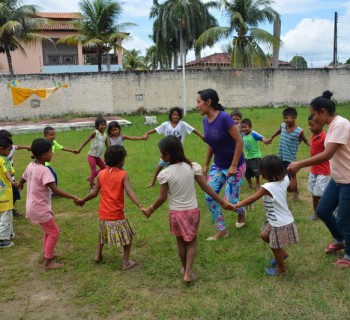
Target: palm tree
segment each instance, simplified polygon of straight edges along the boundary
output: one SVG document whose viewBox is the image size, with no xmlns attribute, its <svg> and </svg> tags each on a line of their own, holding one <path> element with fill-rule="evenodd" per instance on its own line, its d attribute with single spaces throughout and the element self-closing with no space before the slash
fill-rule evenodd
<svg viewBox="0 0 350 320">
<path fill-rule="evenodd" d="M 11 54 L 11 51 L 20 50 L 25 56 L 26 54 L 22 44 L 25 43 L 37 43 L 37 41 L 47 41 L 52 42 L 52 40 L 44 36 L 35 33 L 34 30 L 38 30 L 39 25 L 49 24 L 49 20 L 35 16 L 37 13 L 37 7 L 33 5 L 22 5 L 22 1 L 18 0 L 0 0 L 0 53 L 5 53 L 6 55 L 10 74 L 13 75 L 14 73 Z"/>
<path fill-rule="evenodd" d="M 147 67 L 144 61 L 144 57 L 140 55 L 141 51 L 139 50 L 134 49 L 127 51 L 123 58 L 123 68 L 126 70 L 135 70 L 133 71 L 147 70 Z"/>
<path fill-rule="evenodd" d="M 166 51 L 165 49 L 163 52 L 162 48 L 156 45 L 152 45 L 152 46 L 146 49 L 145 62 L 148 65 L 151 70 L 155 70 L 159 69 L 164 70 L 170 69 L 171 67 L 173 56 L 172 52 L 170 50 Z"/>
<path fill-rule="evenodd" d="M 259 24 L 267 21 L 271 23 L 276 19 L 279 18 L 279 14 L 269 6 L 274 2 L 270 0 L 235 0 L 231 1 L 223 0 L 222 4 L 230 23 L 228 27 L 214 27 L 204 32 L 197 41 L 198 45 L 203 45 L 209 42 L 217 41 L 222 38 L 227 38 L 234 34 L 232 42 L 233 50 L 231 57 L 231 66 L 235 68 L 264 67 L 269 64 L 264 53 L 259 44 L 266 44 L 272 46 L 280 46 L 280 40 L 268 32 L 264 30 L 257 28 Z"/>
<path fill-rule="evenodd" d="M 174 59 L 174 70 L 176 70 L 178 65 L 178 55 L 185 56 L 187 50 L 194 48 L 198 52 L 203 46 L 199 45 L 195 47 L 195 41 L 199 35 L 209 28 L 217 25 L 216 19 L 209 13 L 209 8 L 218 7 L 218 3 L 215 1 L 211 1 L 204 3 L 200 0 L 168 0 L 160 4 L 157 0 L 153 0 L 153 5 L 150 14 L 150 18 L 155 18 L 153 26 L 153 35 L 152 37 L 155 43 L 163 52 L 170 51 L 172 52 Z M 209 41 L 206 45 L 210 45 Z"/>
<path fill-rule="evenodd" d="M 74 24 L 80 34 L 75 35 L 71 35 L 60 39 L 57 43 L 64 43 L 74 45 L 81 43 L 85 49 L 93 50 L 97 53 L 98 72 L 102 72 L 102 53 L 109 52 L 112 48 L 117 49 L 123 48 L 118 42 L 127 38 L 129 36 L 124 32 L 127 27 L 136 25 L 132 23 L 127 23 L 115 24 L 122 12 L 121 4 L 114 0 L 82 0 L 79 4 L 83 17 L 82 19 L 77 19 Z"/>
</svg>

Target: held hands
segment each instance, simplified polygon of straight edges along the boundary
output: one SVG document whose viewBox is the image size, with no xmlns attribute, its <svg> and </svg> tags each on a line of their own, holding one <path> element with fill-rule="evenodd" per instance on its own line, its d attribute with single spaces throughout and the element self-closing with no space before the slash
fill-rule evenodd
<svg viewBox="0 0 350 320">
<path fill-rule="evenodd" d="M 288 167 L 287 170 L 290 173 L 295 174 L 301 169 L 298 165 L 298 162 L 291 162 Z"/>
<path fill-rule="evenodd" d="M 148 140 L 148 135 L 146 134 L 142 136 L 142 140 Z"/>
<path fill-rule="evenodd" d="M 73 150 L 74 155 L 75 154 L 79 154 L 80 152 L 80 150 Z"/>
<path fill-rule="evenodd" d="M 151 206 L 147 208 L 141 207 L 140 209 L 145 216 L 145 217 L 149 218 L 155 210 L 152 204 Z"/>
<path fill-rule="evenodd" d="M 264 138 L 262 140 L 265 145 L 271 144 L 272 143 L 272 139 L 268 139 Z"/>
<path fill-rule="evenodd" d="M 220 203 L 220 205 L 223 209 L 228 210 L 235 211 L 237 209 L 234 204 L 231 203 L 225 200 L 224 201 Z"/>
<path fill-rule="evenodd" d="M 82 207 L 85 203 L 85 201 L 86 200 L 75 197 L 73 201 L 75 205 Z"/>
</svg>

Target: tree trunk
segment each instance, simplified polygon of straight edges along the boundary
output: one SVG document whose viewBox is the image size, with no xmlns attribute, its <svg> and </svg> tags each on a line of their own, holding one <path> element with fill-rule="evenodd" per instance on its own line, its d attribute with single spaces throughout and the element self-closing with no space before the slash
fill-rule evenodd
<svg viewBox="0 0 350 320">
<path fill-rule="evenodd" d="M 278 16 L 274 22 L 273 29 L 273 35 L 279 39 L 280 39 L 281 31 L 281 21 L 279 17 Z M 278 68 L 279 52 L 279 47 L 273 46 L 272 66 L 274 68 Z"/>
<path fill-rule="evenodd" d="M 14 72 L 12 63 L 12 59 L 10 51 L 7 47 L 5 50 L 8 64 L 10 74 L 13 75 L 14 75 Z"/>
</svg>

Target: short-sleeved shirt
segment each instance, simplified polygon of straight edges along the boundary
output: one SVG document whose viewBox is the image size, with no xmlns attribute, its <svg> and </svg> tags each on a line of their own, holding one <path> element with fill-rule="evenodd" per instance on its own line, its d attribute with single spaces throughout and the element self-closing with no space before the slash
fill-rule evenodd
<svg viewBox="0 0 350 320">
<path fill-rule="evenodd" d="M 286 124 L 283 122 L 281 125 L 280 143 L 279 146 L 278 154 L 280 158 L 284 161 L 288 162 L 292 162 L 296 161 L 296 158 L 298 150 L 299 145 L 301 141 L 301 140 L 300 136 L 303 131 L 301 127 L 296 127 L 293 131 L 289 132 L 286 129 Z"/>
<path fill-rule="evenodd" d="M 266 213 L 267 220 L 269 224 L 275 227 L 281 227 L 293 223 L 294 219 L 288 207 L 287 200 L 287 189 L 289 185 L 289 179 L 287 174 L 282 181 L 264 183 L 261 187 L 267 190 L 273 196 L 265 195 L 263 197 L 264 205 Z"/>
<path fill-rule="evenodd" d="M 51 207 L 51 189 L 46 185 L 48 184 L 55 181 L 55 180 L 50 170 L 46 166 L 33 162 L 28 165 L 23 174 L 23 179 L 27 181 L 27 188 L 26 211 L 26 218 L 35 224 L 38 224 L 47 222 L 53 218 L 53 213 Z"/>
<path fill-rule="evenodd" d="M 99 172 L 98 176 L 98 180 L 100 191 L 100 200 L 98 212 L 99 218 L 103 220 L 121 220 L 125 218 L 124 211 L 124 189 L 123 180 L 127 173 L 125 170 L 114 167 L 107 167 Z"/>
<path fill-rule="evenodd" d="M 54 154 L 55 150 L 62 150 L 63 148 L 63 146 L 59 144 L 56 140 L 54 140 L 52 146 L 52 151 Z M 50 166 L 51 164 L 51 162 L 45 162 L 45 166 Z"/>
<path fill-rule="evenodd" d="M 204 132 L 205 140 L 209 145 L 213 151 L 214 155 L 214 164 L 223 169 L 227 169 L 231 166 L 235 150 L 236 144 L 235 140 L 230 136 L 229 130 L 235 123 L 233 119 L 226 113 L 222 111 L 220 111 L 216 118 L 210 123 L 206 117 L 203 121 Z M 239 161 L 238 166 L 244 163 L 244 156 L 242 151 Z"/>
<path fill-rule="evenodd" d="M 95 157 L 101 157 L 105 144 L 106 138 L 107 140 L 107 136 L 104 132 L 103 135 L 99 130 L 95 130 L 95 136 L 91 141 L 91 145 L 88 155 Z"/>
<path fill-rule="evenodd" d="M 172 164 L 167 167 L 160 172 L 157 177 L 160 185 L 167 183 L 169 188 L 169 210 L 186 210 L 198 208 L 195 190 L 195 175 L 202 175 L 202 169 L 200 165 L 196 162 L 192 162 L 192 167 L 185 162 L 181 162 L 176 164 Z"/>
<path fill-rule="evenodd" d="M 325 150 L 324 141 L 325 143 L 326 133 L 322 130 L 319 135 L 312 134 L 310 141 L 310 155 L 311 157 L 320 153 L 324 151 Z M 325 162 L 311 166 L 310 171 L 312 174 L 319 175 L 329 175 L 331 174 L 330 165 L 329 161 L 325 161 Z"/>
<path fill-rule="evenodd" d="M 13 209 L 13 194 L 11 182 L 8 179 L 5 173 L 8 172 L 11 174 L 15 173 L 14 172 L 12 166 L 9 159 L 7 157 L 1 156 L 0 157 L 0 212 L 8 211 Z"/>
<path fill-rule="evenodd" d="M 332 177 L 337 183 L 346 184 L 350 184 L 350 121 L 340 116 L 336 116 L 330 124 L 329 124 L 325 141 L 325 147 L 329 143 L 335 143 L 340 145 L 336 152 L 330 160 L 331 172 Z"/>
<path fill-rule="evenodd" d="M 245 152 L 245 157 L 246 159 L 250 159 L 261 158 L 261 152 L 259 146 L 259 141 L 263 141 L 263 136 L 262 136 L 258 133 L 254 131 L 250 131 L 252 132 L 246 136 L 243 132 L 242 136 Z"/>
<path fill-rule="evenodd" d="M 183 145 L 186 134 L 191 134 L 194 129 L 194 128 L 187 123 L 181 120 L 180 120 L 176 126 L 177 127 L 172 126 L 170 121 L 168 121 L 163 123 L 159 126 L 155 128 L 156 132 L 159 134 L 163 134 L 164 136 L 168 136 L 172 135 L 180 139 L 180 140 Z"/>
</svg>

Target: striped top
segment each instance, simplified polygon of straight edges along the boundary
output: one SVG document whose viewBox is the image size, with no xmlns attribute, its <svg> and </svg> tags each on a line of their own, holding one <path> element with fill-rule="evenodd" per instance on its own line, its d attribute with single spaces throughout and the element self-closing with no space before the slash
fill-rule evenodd
<svg viewBox="0 0 350 320">
<path fill-rule="evenodd" d="M 296 158 L 298 150 L 299 145 L 301 141 L 300 135 L 303 131 L 301 127 L 296 127 L 293 131 L 289 132 L 286 129 L 286 124 L 283 122 L 281 125 L 281 131 L 279 148 L 278 153 L 279 157 L 284 161 L 288 162 L 292 162 L 296 161 Z"/>
</svg>

